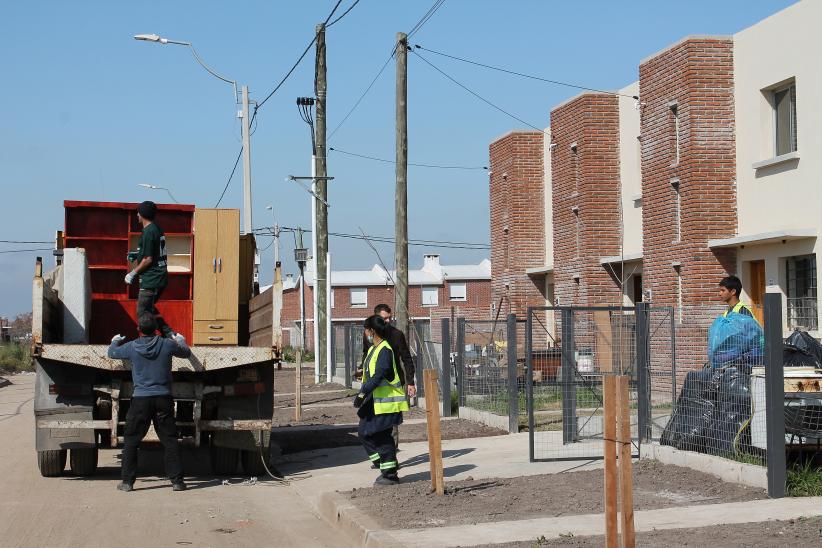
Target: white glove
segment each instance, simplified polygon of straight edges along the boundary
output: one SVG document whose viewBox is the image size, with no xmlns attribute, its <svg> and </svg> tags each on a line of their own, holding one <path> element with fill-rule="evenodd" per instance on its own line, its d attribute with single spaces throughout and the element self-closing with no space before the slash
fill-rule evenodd
<svg viewBox="0 0 822 548">
<path fill-rule="evenodd" d="M 126 284 L 130 285 L 133 281 L 134 279 L 137 275 L 135 271 L 131 271 L 126 275 L 124 279 Z"/>
<path fill-rule="evenodd" d="M 113 344 L 120 345 L 126 338 L 126 337 L 119 334 L 118 334 L 113 337 L 112 336 L 111 343 Z"/>
<path fill-rule="evenodd" d="M 186 346 L 186 341 L 183 335 L 179 333 L 178 333 L 174 335 L 173 339 L 180 347 Z"/>
</svg>

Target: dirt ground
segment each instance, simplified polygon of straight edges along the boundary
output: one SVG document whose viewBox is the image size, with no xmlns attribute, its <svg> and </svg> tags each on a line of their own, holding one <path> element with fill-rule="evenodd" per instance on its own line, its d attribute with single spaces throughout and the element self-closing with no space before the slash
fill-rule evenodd
<svg viewBox="0 0 822 548">
<path fill-rule="evenodd" d="M 822 545 L 822 515 L 814 518 L 781 521 L 713 526 L 709 527 L 666 530 L 637 533 L 637 546 L 667 548 L 701 547 L 710 546 L 759 548 L 781 547 L 818 546 Z M 604 537 L 599 536 L 577 537 L 570 536 L 557 539 L 536 539 L 530 542 L 525 542 L 487 545 L 480 548 L 516 548 L 549 547 L 598 548 L 604 545 Z"/>
<path fill-rule="evenodd" d="M 582 471 L 501 479 L 466 480 L 446 483 L 446 496 L 438 497 L 429 492 L 430 484 L 426 482 L 413 482 L 386 489 L 374 488 L 358 489 L 348 494 L 355 504 L 376 519 L 386 528 L 420 528 L 546 517 L 603 512 L 603 470 L 586 470 Z M 636 510 L 643 510 L 690 505 L 735 502 L 766 498 L 763 490 L 725 482 L 708 475 L 686 468 L 663 464 L 653 461 L 640 461 L 634 465 L 634 504 Z M 400 514 L 390 510 L 399 506 L 404 509 Z"/>
</svg>

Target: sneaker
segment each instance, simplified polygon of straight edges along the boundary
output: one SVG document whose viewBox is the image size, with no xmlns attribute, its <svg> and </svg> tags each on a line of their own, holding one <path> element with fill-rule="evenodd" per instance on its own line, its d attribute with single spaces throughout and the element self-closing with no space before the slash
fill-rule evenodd
<svg viewBox="0 0 822 548">
<path fill-rule="evenodd" d="M 133 489 L 133 485 L 129 483 L 123 482 L 122 482 L 117 485 L 117 489 L 121 491 L 128 492 L 132 491 Z"/>
<path fill-rule="evenodd" d="M 381 475 L 375 480 L 374 485 L 377 486 L 385 486 L 398 485 L 400 482 L 397 476 L 386 477 L 386 476 Z"/>
<path fill-rule="evenodd" d="M 179 481 L 179 482 L 172 483 L 172 490 L 175 491 L 184 491 L 188 490 L 186 485 L 183 481 Z"/>
</svg>

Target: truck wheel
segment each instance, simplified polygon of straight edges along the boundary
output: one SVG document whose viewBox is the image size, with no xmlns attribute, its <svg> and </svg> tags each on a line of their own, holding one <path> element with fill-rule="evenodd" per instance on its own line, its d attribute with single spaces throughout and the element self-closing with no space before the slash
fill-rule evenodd
<svg viewBox="0 0 822 548">
<path fill-rule="evenodd" d="M 250 451 L 244 450 L 241 454 L 241 461 L 243 469 L 248 476 L 254 476 L 259 477 L 266 476 L 266 470 L 261 459 L 261 455 L 259 449 Z"/>
<path fill-rule="evenodd" d="M 98 460 L 98 450 L 95 446 L 94 448 L 70 449 L 70 466 L 71 470 L 75 475 L 82 476 L 92 476 L 96 471 Z"/>
<path fill-rule="evenodd" d="M 65 467 L 67 456 L 67 450 L 46 450 L 42 451 L 37 451 L 37 458 L 39 471 L 43 477 L 55 477 L 61 475 Z"/>
<path fill-rule="evenodd" d="M 210 453 L 212 472 L 218 476 L 228 476 L 232 475 L 236 472 L 239 454 L 240 450 L 212 445 Z"/>
</svg>

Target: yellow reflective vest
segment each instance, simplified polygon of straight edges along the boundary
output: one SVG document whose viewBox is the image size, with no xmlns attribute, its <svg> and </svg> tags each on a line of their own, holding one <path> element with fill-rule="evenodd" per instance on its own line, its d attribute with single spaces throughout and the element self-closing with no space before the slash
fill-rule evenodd
<svg viewBox="0 0 822 548">
<path fill-rule="evenodd" d="M 396 413 L 409 410 L 408 402 L 397 370 L 396 361 L 391 347 L 385 339 L 382 342 L 371 348 L 367 356 L 363 374 L 363 385 L 375 375 L 378 357 L 382 349 L 386 348 L 391 351 L 393 376 L 390 381 L 384 378 L 372 393 L 375 414 Z"/>
<path fill-rule="evenodd" d="M 748 306 L 743 303 L 744 302 L 739 301 L 731 310 L 726 310 L 722 316 L 727 317 L 729 313 L 740 313 L 744 309 L 748 311 L 751 316 L 755 316 Z"/>
</svg>

